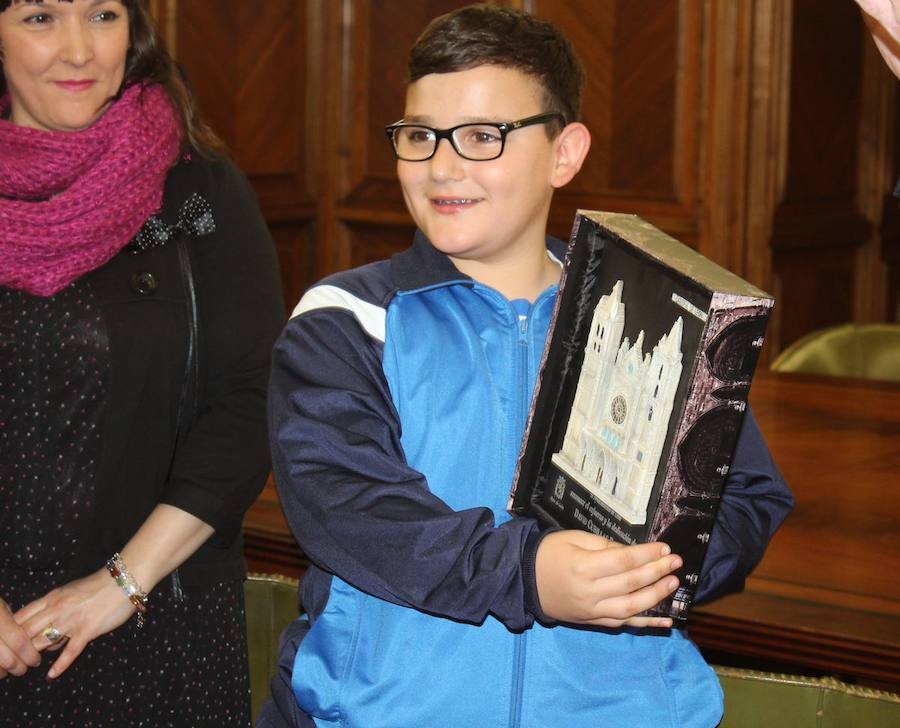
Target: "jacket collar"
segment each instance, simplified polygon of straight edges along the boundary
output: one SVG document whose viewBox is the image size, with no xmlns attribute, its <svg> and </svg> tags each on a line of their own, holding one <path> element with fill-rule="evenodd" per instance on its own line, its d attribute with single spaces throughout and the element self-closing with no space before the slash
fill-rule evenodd
<svg viewBox="0 0 900 728">
<path fill-rule="evenodd" d="M 391 275 L 395 286 L 401 291 L 409 291 L 457 282 L 472 284 L 472 279 L 458 270 L 448 256 L 435 248 L 420 230 L 416 230 L 412 245 L 405 250 L 392 256 L 391 261 Z M 546 245 L 550 254 L 562 263 L 565 259 L 566 249 L 565 243 L 551 236 L 546 236 Z"/>
</svg>

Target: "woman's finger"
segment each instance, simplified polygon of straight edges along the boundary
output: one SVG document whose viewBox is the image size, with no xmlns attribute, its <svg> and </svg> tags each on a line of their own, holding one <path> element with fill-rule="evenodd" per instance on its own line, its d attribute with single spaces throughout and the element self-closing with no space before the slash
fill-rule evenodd
<svg viewBox="0 0 900 728">
<path fill-rule="evenodd" d="M 24 629 L 15 622 L 11 610 L 4 601 L 0 606 L 0 666 L 5 672 L 20 675 L 29 667 L 35 667 L 40 664 L 40 655 L 33 645 Z"/>
<path fill-rule="evenodd" d="M 21 626 L 31 641 L 31 643 L 36 650 L 42 652 L 55 646 L 58 648 L 68 635 L 60 618 L 53 617 L 49 610 L 35 615 Z"/>
<path fill-rule="evenodd" d="M 16 613 L 16 618 L 24 630 L 36 645 L 42 641 L 44 631 L 53 626 L 59 627 L 59 621 L 67 611 L 66 605 L 55 590 L 41 599 L 27 605 Z"/>
<path fill-rule="evenodd" d="M 13 615 L 18 624 L 23 625 L 37 614 L 47 608 L 49 595 L 44 596 L 24 606 Z"/>
<path fill-rule="evenodd" d="M 42 631 L 41 629 L 40 637 L 46 642 L 42 645 L 42 649 L 58 649 L 67 638 L 66 633 L 51 620 Z"/>
<path fill-rule="evenodd" d="M 80 639 L 72 639 L 66 642 L 65 647 L 48 672 L 47 677 L 50 679 L 56 679 L 67 670 L 84 649 L 86 643 Z"/>
<path fill-rule="evenodd" d="M 11 649 L 4 644 L 0 642 L 0 671 L 2 671 L 4 677 L 8 674 L 12 674 L 16 676 L 21 676 L 27 671 L 27 665 Z"/>
</svg>

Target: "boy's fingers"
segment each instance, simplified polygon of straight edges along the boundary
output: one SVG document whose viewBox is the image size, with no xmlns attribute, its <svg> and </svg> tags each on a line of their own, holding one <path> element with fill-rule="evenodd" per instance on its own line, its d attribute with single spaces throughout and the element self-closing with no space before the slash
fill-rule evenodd
<svg viewBox="0 0 900 728">
<path fill-rule="evenodd" d="M 673 625 L 673 620 L 670 618 L 648 617 L 634 617 L 624 620 L 600 620 L 596 626 L 617 627 L 627 627 L 645 629 L 670 629 Z"/>
<path fill-rule="evenodd" d="M 623 596 L 656 584 L 682 566 L 682 559 L 678 556 L 667 556 L 631 570 L 599 580 L 596 584 L 600 598 Z"/>
<path fill-rule="evenodd" d="M 593 578 L 598 579 L 622 575 L 651 563 L 662 561 L 667 565 L 670 549 L 666 544 L 656 543 L 648 543 L 610 549 L 585 555 L 589 565 L 586 570 Z M 667 573 L 673 569 L 667 569 L 663 573 Z"/>
<path fill-rule="evenodd" d="M 611 618 L 622 623 L 628 622 L 632 626 L 640 626 L 632 622 L 635 618 L 642 619 L 656 619 L 652 618 L 640 617 L 641 613 L 657 604 L 667 596 L 676 590 L 678 586 L 678 579 L 674 577 L 666 577 L 637 591 L 625 595 L 611 597 L 598 601 L 596 608 L 598 615 L 602 614 L 604 618 Z M 642 625 L 649 626 L 653 623 L 649 622 Z"/>
<path fill-rule="evenodd" d="M 579 548 L 591 551 L 600 551 L 619 545 L 602 536 L 584 531 L 574 529 L 557 532 L 559 538 L 563 538 L 568 543 Z"/>
</svg>

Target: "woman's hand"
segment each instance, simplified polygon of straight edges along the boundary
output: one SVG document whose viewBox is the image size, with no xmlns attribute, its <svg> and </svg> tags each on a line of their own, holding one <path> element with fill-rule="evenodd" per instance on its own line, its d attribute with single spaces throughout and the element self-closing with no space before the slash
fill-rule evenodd
<svg viewBox="0 0 900 728">
<path fill-rule="evenodd" d="M 39 652 L 34 648 L 28 634 L 15 620 L 11 610 L 5 601 L 0 598 L 0 680 L 8 676 L 6 675 L 23 676 L 29 667 L 37 667 L 41 660 Z"/>
<path fill-rule="evenodd" d="M 62 648 L 62 652 L 48 672 L 48 677 L 53 679 L 65 672 L 91 641 L 125 623 L 135 613 L 135 608 L 105 568 L 84 578 L 69 582 L 25 606 L 15 614 L 15 620 L 21 627 L 34 649 L 41 651 Z"/>
<path fill-rule="evenodd" d="M 91 641 L 125 623 L 135 613 L 135 607 L 104 567 L 89 576 L 68 583 L 27 604 L 13 616 L 37 651 L 62 648 L 62 652 L 48 672 L 48 677 L 53 679 L 65 672 Z M 160 503 L 120 552 L 130 574 L 148 594 L 161 579 L 179 566 L 213 534 L 213 528 L 194 516 L 173 506 Z M 11 666 L 21 669 L 17 662 L 10 661 Z M 29 650 L 24 656 L 34 656 Z"/>
</svg>

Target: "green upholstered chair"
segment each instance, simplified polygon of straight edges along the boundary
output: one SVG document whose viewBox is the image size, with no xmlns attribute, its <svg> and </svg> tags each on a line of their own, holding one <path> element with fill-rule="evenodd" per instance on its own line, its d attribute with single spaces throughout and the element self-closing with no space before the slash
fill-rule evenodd
<svg viewBox="0 0 900 728">
<path fill-rule="evenodd" d="M 796 341 L 779 354 L 771 364 L 773 370 L 784 372 L 800 372 L 881 380 L 900 381 L 900 324 L 876 323 L 872 324 L 844 324 L 813 332 Z"/>
<path fill-rule="evenodd" d="M 715 667 L 725 694 L 725 716 L 719 728 L 897 728 L 900 724 L 900 695 L 854 686 L 832 678 L 815 678 L 769 673 L 726 667 Z"/>
<path fill-rule="evenodd" d="M 298 580 L 279 575 L 250 574 L 245 582 L 245 595 L 252 716 L 255 723 L 262 705 L 270 693 L 270 680 L 275 671 L 278 653 L 280 632 L 299 615 Z"/>
<path fill-rule="evenodd" d="M 716 666 L 725 694 L 725 715 L 720 728 L 897 728 L 900 724 L 900 696 L 850 685 L 831 678 L 820 679 L 759 672 L 749 670 Z M 280 633 L 288 623 L 299 615 L 297 580 L 278 575 L 251 574 L 245 583 L 245 587 L 252 709 L 254 723 L 263 703 L 269 696 L 269 683 L 276 667 Z"/>
</svg>

